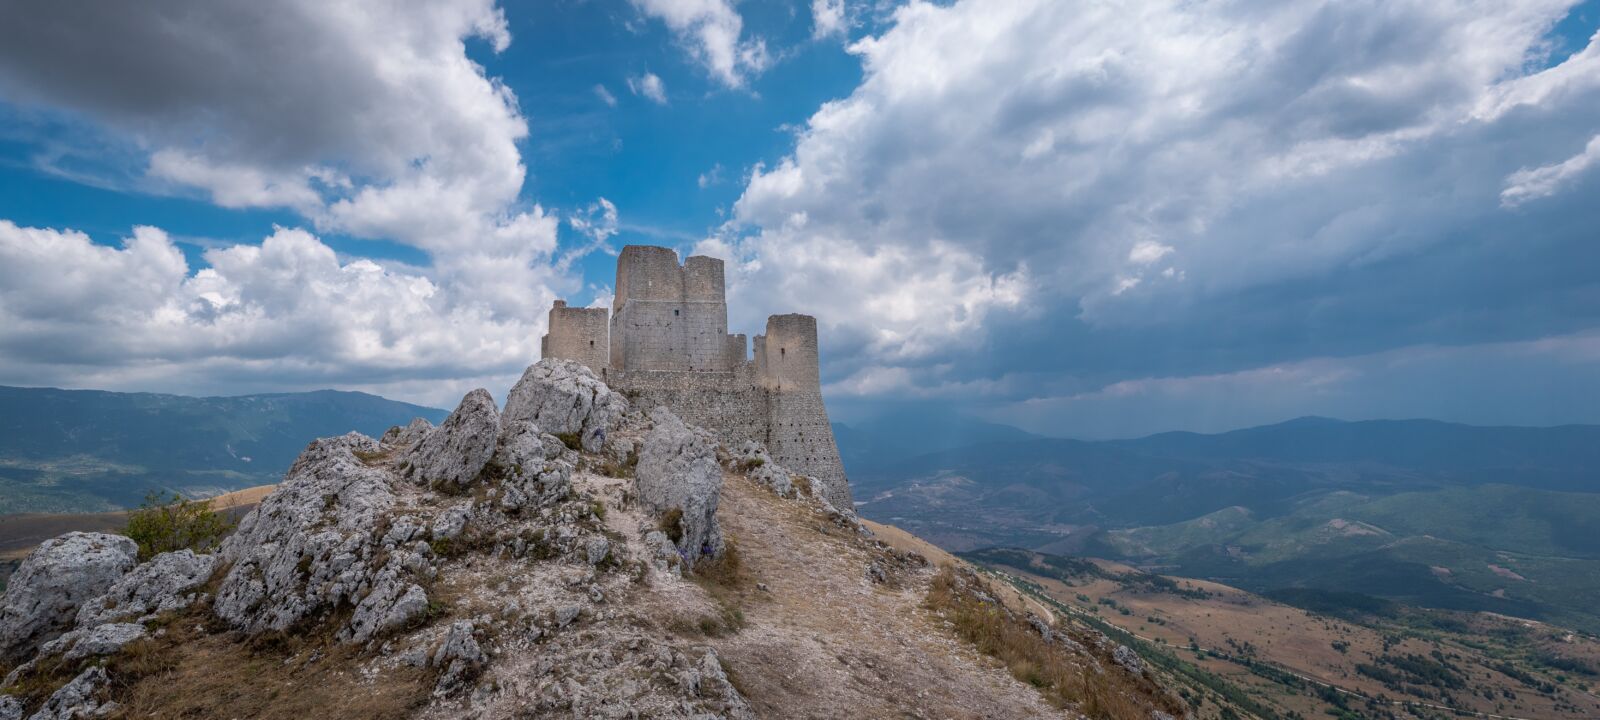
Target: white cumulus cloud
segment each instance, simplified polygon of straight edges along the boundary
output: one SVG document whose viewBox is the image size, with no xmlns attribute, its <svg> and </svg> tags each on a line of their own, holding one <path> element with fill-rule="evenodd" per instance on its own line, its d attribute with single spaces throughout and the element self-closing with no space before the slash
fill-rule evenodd
<svg viewBox="0 0 1600 720">
<path fill-rule="evenodd" d="M 717 81 L 730 88 L 742 88 L 747 77 L 765 70 L 770 61 L 764 41 L 758 38 L 743 39 L 743 20 L 728 0 L 633 0 L 633 4 L 646 15 L 661 20 L 688 49 L 690 53 Z"/>
</svg>

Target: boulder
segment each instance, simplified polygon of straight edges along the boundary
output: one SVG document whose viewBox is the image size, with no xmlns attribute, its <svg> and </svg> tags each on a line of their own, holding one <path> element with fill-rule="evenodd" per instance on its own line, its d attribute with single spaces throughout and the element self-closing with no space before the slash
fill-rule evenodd
<svg viewBox="0 0 1600 720">
<path fill-rule="evenodd" d="M 612 431 L 628 409 L 627 401 L 618 393 L 612 391 L 584 365 L 568 360 L 544 359 L 528 368 L 509 394 L 504 412 L 504 421 L 529 421 L 551 435 L 576 435 L 584 451 L 599 452 L 604 445 L 607 434 Z"/>
<path fill-rule="evenodd" d="M 430 657 L 430 664 L 442 671 L 435 691 L 442 694 L 452 692 L 477 674 L 487 662 L 487 658 L 474 637 L 474 626 L 470 621 L 455 621 L 446 632 L 442 642 Z"/>
<path fill-rule="evenodd" d="M 722 538 L 716 515 L 722 484 L 722 471 L 716 456 L 716 442 L 705 432 L 688 426 L 664 407 L 657 407 L 650 415 L 653 427 L 644 440 L 635 478 L 637 497 L 642 504 L 656 514 L 664 516 L 680 511 L 675 543 L 690 568 L 700 557 L 720 555 L 722 548 Z"/>
<path fill-rule="evenodd" d="M 81 606 L 86 602 L 103 594 L 136 565 L 137 545 L 128 537 L 99 533 L 70 532 L 44 542 L 27 557 L 10 579 L 6 592 L 0 599 L 0 660 L 19 662 L 29 659 L 42 643 L 57 637 L 72 627 Z"/>
<path fill-rule="evenodd" d="M 163 553 L 140 565 L 120 579 L 102 596 L 84 604 L 77 613 L 77 626 L 82 630 L 106 623 L 138 622 L 151 615 L 185 608 L 197 598 L 191 591 L 208 581 L 215 565 L 215 556 L 185 550 Z"/>
<path fill-rule="evenodd" d="M 74 630 L 42 646 L 40 650 L 40 656 L 64 652 L 64 660 L 73 661 L 92 656 L 110 655 L 120 651 L 123 646 L 146 635 L 146 629 L 142 624 L 132 623 L 105 623 L 86 629 Z"/>
<path fill-rule="evenodd" d="M 0 720 L 22 720 L 25 709 L 21 701 L 10 695 L 0 695 Z"/>
<path fill-rule="evenodd" d="M 477 389 L 468 393 L 455 410 L 439 427 L 434 429 L 406 455 L 407 473 L 413 480 L 431 487 L 446 490 L 463 488 L 472 484 L 494 453 L 500 426 L 500 414 L 487 390 Z"/>
<path fill-rule="evenodd" d="M 1113 658 L 1115 662 L 1131 673 L 1136 674 L 1142 673 L 1144 669 L 1144 663 L 1141 657 L 1134 651 L 1126 645 L 1117 645 L 1113 653 Z"/>
<path fill-rule="evenodd" d="M 404 627 L 427 613 L 429 600 L 422 587 L 404 578 L 399 570 L 394 568 L 384 568 L 379 574 L 372 589 L 355 609 L 347 627 L 341 630 L 338 639 L 347 642 L 363 642 L 381 634 Z"/>
<path fill-rule="evenodd" d="M 315 440 L 289 470 L 283 483 L 242 520 L 237 531 L 224 542 L 219 556 L 231 566 L 218 589 L 213 611 L 237 630 L 253 633 L 284 629 L 345 602 L 356 605 L 380 568 L 369 567 L 382 540 L 377 535 L 379 521 L 395 504 L 392 475 L 366 465 L 355 453 L 377 452 L 379 443 L 355 432 L 344 436 Z M 415 561 L 408 552 L 387 553 L 389 565 Z"/>
<path fill-rule="evenodd" d="M 52 694 L 40 710 L 31 716 L 28 720 L 74 720 L 102 715 L 111 703 L 101 703 L 96 697 L 99 690 L 107 683 L 108 678 L 104 669 L 98 666 L 91 666 L 83 671 L 72 680 Z"/>
</svg>

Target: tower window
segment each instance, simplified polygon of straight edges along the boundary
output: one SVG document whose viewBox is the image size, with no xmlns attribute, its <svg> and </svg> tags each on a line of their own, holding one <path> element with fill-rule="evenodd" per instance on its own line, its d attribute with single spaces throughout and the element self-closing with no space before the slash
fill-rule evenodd
<svg viewBox="0 0 1600 720">
<path fill-rule="evenodd" d="M 674 315 L 677 316 L 680 314 L 680 310 L 678 309 L 674 309 Z"/>
</svg>

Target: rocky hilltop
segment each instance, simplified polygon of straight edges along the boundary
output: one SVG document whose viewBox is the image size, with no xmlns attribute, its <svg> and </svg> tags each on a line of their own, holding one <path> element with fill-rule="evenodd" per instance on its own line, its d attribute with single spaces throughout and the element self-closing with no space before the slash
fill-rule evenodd
<svg viewBox="0 0 1600 720">
<path fill-rule="evenodd" d="M 139 562 L 133 541 L 113 534 L 69 533 L 44 543 L 21 565 L 0 602 L 0 720 L 106 717 L 166 718 L 857 717 L 1175 717 L 1193 711 L 1127 648 L 1068 625 L 947 558 L 939 562 L 880 540 L 849 509 L 832 506 L 818 481 L 783 468 L 757 443 L 729 447 L 663 408 L 634 408 L 577 362 L 546 360 L 528 369 L 499 409 L 488 392 L 475 389 L 437 428 L 420 419 L 375 439 L 355 433 L 313 441 L 278 485 L 212 555 L 179 550 Z"/>
</svg>

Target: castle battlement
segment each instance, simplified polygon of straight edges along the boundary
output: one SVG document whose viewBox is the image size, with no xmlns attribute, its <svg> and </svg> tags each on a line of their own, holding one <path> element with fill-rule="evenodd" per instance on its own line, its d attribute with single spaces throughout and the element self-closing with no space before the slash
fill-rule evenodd
<svg viewBox="0 0 1600 720">
<path fill-rule="evenodd" d="M 677 253 L 669 248 L 629 245 L 619 255 L 612 308 L 573 308 L 558 299 L 549 312 L 549 332 L 541 340 L 542 357 L 579 361 L 644 409 L 664 404 L 685 420 L 718 432 L 729 444 L 751 439 L 763 443 L 778 464 L 824 482 L 831 501 L 843 508 L 851 507 L 849 487 L 821 395 L 816 319 L 801 313 L 769 316 L 764 335 L 728 334 L 724 261 L 706 256 L 690 256 L 680 264 Z"/>
</svg>

